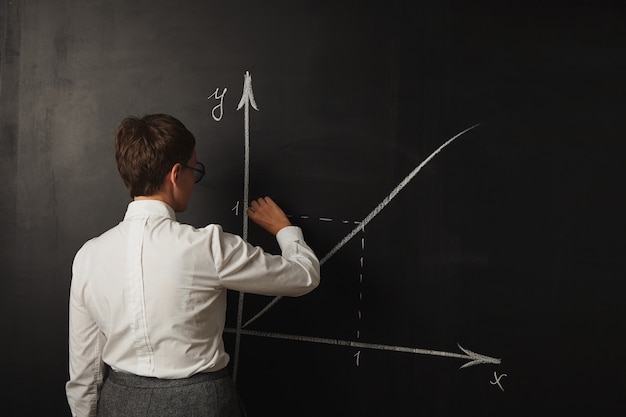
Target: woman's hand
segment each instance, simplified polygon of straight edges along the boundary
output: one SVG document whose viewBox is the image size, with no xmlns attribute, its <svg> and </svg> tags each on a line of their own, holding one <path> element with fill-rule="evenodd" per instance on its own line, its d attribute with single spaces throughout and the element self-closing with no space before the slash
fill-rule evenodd
<svg viewBox="0 0 626 417">
<path fill-rule="evenodd" d="M 275 236 L 283 227 L 291 226 L 291 222 L 290 222 L 281 208 L 269 197 L 265 197 L 252 201 L 250 206 L 247 210 L 248 215 L 251 220 Z"/>
</svg>

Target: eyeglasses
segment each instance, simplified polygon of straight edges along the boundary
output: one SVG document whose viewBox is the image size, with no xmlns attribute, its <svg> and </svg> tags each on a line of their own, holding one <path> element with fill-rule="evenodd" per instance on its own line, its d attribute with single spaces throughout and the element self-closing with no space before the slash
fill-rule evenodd
<svg viewBox="0 0 626 417">
<path fill-rule="evenodd" d="M 187 165 L 183 165 L 184 168 L 188 168 L 193 170 L 194 177 L 195 183 L 197 183 L 202 180 L 205 174 L 205 168 L 203 164 L 199 162 L 198 162 L 195 167 L 192 167 Z"/>
</svg>

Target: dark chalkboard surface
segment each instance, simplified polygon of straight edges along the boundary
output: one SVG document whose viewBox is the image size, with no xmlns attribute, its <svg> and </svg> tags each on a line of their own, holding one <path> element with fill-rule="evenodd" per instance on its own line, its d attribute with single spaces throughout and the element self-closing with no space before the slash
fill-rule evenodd
<svg viewBox="0 0 626 417">
<path fill-rule="evenodd" d="M 115 168 L 112 139 L 114 128 L 123 117 L 164 111 L 181 119 L 196 136 L 198 157 L 210 171 L 179 220 L 198 226 L 216 222 L 269 250 L 278 250 L 272 238 L 253 225 L 244 231 L 244 199 L 270 194 L 302 229 L 323 262 L 321 287 L 305 297 L 275 300 L 262 296 L 230 294 L 226 339 L 234 376 L 249 415 L 442 416 L 613 415 L 624 413 L 626 302 L 624 160 L 626 45 L 625 6 L 604 1 L 481 2 L 465 1 L 230 1 L 4 1 L 0 3 L 0 150 L 3 190 L 0 202 L 1 238 L 3 415 L 69 415 L 63 388 L 67 377 L 67 301 L 73 256 L 83 242 L 120 222 L 129 199 Z M 255 103 L 241 99 L 247 73 Z"/>
</svg>

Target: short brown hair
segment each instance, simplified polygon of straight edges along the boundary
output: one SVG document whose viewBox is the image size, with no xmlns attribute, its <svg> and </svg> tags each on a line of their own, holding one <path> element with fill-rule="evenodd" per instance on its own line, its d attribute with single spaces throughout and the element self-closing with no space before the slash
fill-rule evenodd
<svg viewBox="0 0 626 417">
<path fill-rule="evenodd" d="M 195 138 L 180 121 L 173 117 L 165 114 L 152 114 L 141 118 L 131 117 L 124 119 L 115 131 L 115 155 L 119 172 L 131 196 L 147 196 L 155 194 L 160 190 L 166 175 L 176 163 L 186 164 L 192 156 L 195 145 Z"/>
</svg>

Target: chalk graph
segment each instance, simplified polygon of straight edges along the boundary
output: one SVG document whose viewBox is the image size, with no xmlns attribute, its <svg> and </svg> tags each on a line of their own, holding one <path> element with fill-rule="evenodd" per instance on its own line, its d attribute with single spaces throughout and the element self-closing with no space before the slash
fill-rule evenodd
<svg viewBox="0 0 626 417">
<path fill-rule="evenodd" d="M 236 328 L 226 328 L 225 332 L 235 334 L 235 346 L 233 376 L 236 382 L 238 370 L 242 336 L 247 336 L 286 340 L 308 343 L 353 347 L 359 349 L 368 349 L 461 359 L 466 361 L 459 368 L 464 368 L 481 364 L 501 364 L 501 359 L 477 353 L 463 347 L 456 343 L 461 353 L 411 347 L 361 342 L 359 330 L 355 332 L 355 340 L 347 340 L 251 330 L 247 329 L 249 325 L 264 315 L 283 298 L 275 297 L 263 308 L 244 324 L 243 317 L 245 294 L 240 292 L 237 310 L 237 323 Z M 327 253 L 320 260 L 321 266 L 334 256 L 338 254 L 347 243 L 355 239 L 358 234 L 364 232 L 365 228 L 416 176 L 430 161 L 448 146 L 466 133 L 477 127 L 478 123 L 467 128 L 448 139 L 436 149 L 407 175 L 388 195 L 361 220 L 353 221 L 341 220 L 345 224 L 354 224 L 353 228 Z M 249 221 L 246 211 L 249 201 L 250 165 L 250 109 L 259 110 L 254 97 L 252 86 L 252 77 L 248 71 L 244 75 L 243 93 L 236 110 L 244 109 L 244 166 L 242 207 L 243 217 L 243 229 L 242 238 L 248 240 L 248 225 Z M 220 101 L 211 111 L 212 118 L 218 123 L 222 119 L 224 112 L 223 101 L 228 88 L 224 88 L 222 94 L 218 88 L 207 98 Z M 499 380 L 506 374 L 499 376 L 494 372 L 495 381 L 490 383 L 505 391 Z M 360 260 L 361 270 L 359 274 L 361 284 L 363 279 L 363 256 Z M 360 356 L 360 350 L 354 355 L 356 365 L 359 366 Z M 333 221 L 333 219 L 320 216 L 317 220 L 325 222 Z M 360 244 L 363 252 L 366 239 L 362 237 Z M 357 313 L 360 321 L 361 317 L 360 309 Z"/>
</svg>

